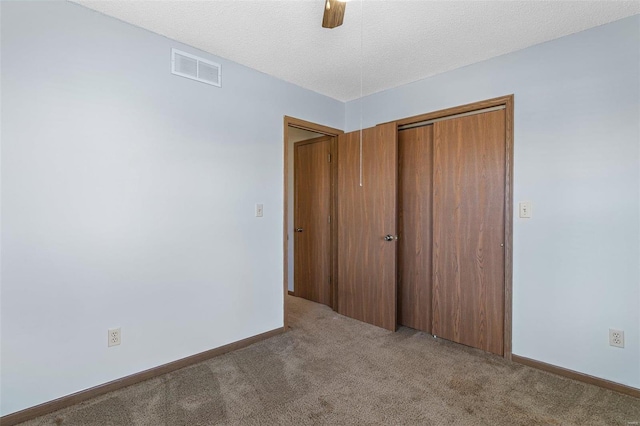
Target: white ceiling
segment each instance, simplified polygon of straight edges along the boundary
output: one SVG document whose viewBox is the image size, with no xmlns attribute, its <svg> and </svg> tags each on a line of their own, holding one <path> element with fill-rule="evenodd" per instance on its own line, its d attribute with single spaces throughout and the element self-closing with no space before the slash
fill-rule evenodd
<svg viewBox="0 0 640 426">
<path fill-rule="evenodd" d="M 629 16 L 640 13 L 640 1 L 556 1 L 482 1 L 352 0 L 348 2 L 343 26 L 330 30 L 321 27 L 324 0 L 189 1 L 185 0 L 157 1 L 114 1 L 72 0 L 78 3 L 130 23 L 342 101 L 361 97 L 361 68 L 362 72 L 362 94 L 367 95 L 507 53 Z"/>
</svg>

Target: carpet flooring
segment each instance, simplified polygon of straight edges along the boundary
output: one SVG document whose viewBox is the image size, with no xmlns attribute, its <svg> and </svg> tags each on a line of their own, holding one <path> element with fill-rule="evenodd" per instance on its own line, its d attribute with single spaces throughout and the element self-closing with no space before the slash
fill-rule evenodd
<svg viewBox="0 0 640 426">
<path fill-rule="evenodd" d="M 66 426 L 135 425 L 376 425 L 628 425 L 640 421 L 640 400 L 627 396 L 523 366 L 480 351 L 434 338 L 428 334 L 405 328 L 393 333 L 341 316 L 324 306 L 289 296 L 290 328 L 288 332 L 245 348 L 79 404 L 22 424 L 25 426 L 48 425 Z"/>
</svg>

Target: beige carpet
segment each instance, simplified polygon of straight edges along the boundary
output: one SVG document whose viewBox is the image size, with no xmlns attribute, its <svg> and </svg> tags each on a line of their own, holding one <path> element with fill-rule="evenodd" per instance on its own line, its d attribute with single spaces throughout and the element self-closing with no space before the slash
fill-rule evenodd
<svg viewBox="0 0 640 426">
<path fill-rule="evenodd" d="M 31 426 L 40 425 L 88 426 L 99 425 L 309 425 L 316 424 L 339 425 L 626 425 L 640 422 L 640 400 L 509 362 L 501 358 L 462 346 L 434 339 L 429 335 L 405 328 L 393 333 L 338 315 L 329 308 L 302 299 L 289 297 L 291 331 L 240 350 L 92 400 L 23 424 Z"/>
</svg>

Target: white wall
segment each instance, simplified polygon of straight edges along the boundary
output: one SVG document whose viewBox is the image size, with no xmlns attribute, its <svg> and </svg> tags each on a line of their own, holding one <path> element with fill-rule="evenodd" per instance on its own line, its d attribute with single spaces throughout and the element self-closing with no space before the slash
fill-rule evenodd
<svg viewBox="0 0 640 426">
<path fill-rule="evenodd" d="M 294 246 L 293 229 L 295 225 L 294 220 L 294 143 L 316 137 L 324 136 L 322 134 L 308 131 L 301 129 L 289 127 L 288 154 L 287 164 L 288 170 L 288 180 L 287 184 L 288 188 L 287 192 L 288 198 L 288 210 L 287 214 L 288 228 L 288 290 L 294 292 Z"/>
<path fill-rule="evenodd" d="M 640 39 L 640 16 L 626 19 L 370 96 L 362 100 L 362 118 L 365 127 L 388 121 L 508 94 L 515 93 L 515 202 L 526 200 L 533 201 L 533 219 L 514 219 L 513 353 L 635 387 L 640 387 Z M 359 128 L 361 103 L 357 100 L 347 104 L 346 125 L 348 131 Z M 609 327 L 625 330 L 626 347 L 621 349 L 608 346 Z"/>
<path fill-rule="evenodd" d="M 222 64 L 222 89 L 170 75 L 170 48 L 199 53 L 192 48 L 67 2 L 2 2 L 1 32 L 2 137 L 1 415 L 5 414 L 263 332 L 283 326 L 283 118 L 285 114 L 336 128 L 344 128 L 344 104 L 211 55 L 202 55 Z M 122 326 L 122 346 L 107 349 L 106 330 Z M 264 203 L 265 217 L 254 218 L 254 203 Z M 171 344 L 162 342 L 167 334 L 173 337 Z"/>
</svg>

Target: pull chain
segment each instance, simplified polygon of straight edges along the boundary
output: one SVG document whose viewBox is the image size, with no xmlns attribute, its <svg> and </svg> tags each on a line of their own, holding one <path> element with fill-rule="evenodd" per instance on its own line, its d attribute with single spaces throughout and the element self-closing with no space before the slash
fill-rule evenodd
<svg viewBox="0 0 640 426">
<path fill-rule="evenodd" d="M 360 1 L 361 9 L 361 36 L 360 69 L 360 129 L 359 152 L 359 183 L 360 187 L 363 187 L 363 61 L 364 57 L 363 48 L 363 19 L 364 21 L 363 12 L 363 0 Z"/>
</svg>

